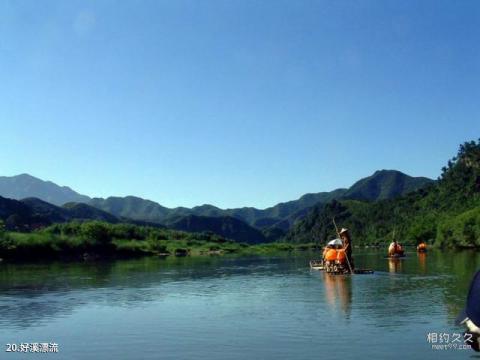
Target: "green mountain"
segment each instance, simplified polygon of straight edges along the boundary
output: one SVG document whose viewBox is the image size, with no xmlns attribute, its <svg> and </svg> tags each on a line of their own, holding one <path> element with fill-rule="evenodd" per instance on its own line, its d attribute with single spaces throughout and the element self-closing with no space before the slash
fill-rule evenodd
<svg viewBox="0 0 480 360">
<path fill-rule="evenodd" d="M 119 217 L 123 217 L 137 220 L 160 223 L 164 221 L 171 212 L 171 209 L 166 208 L 155 202 L 137 197 L 131 196 L 125 197 L 110 197 L 106 199 L 98 198 L 94 198 L 88 203 L 90 205 Z"/>
<path fill-rule="evenodd" d="M 64 208 L 54 205 L 39 199 L 31 197 L 19 201 L 28 207 L 31 214 L 37 217 L 40 217 L 46 219 L 41 222 L 52 223 L 63 222 L 67 221 L 71 218 L 68 213 Z"/>
<path fill-rule="evenodd" d="M 168 224 L 168 228 L 189 232 L 207 232 L 214 233 L 223 237 L 244 243 L 255 244 L 261 243 L 266 241 L 265 237 L 261 232 L 242 221 L 233 217 L 226 216 L 220 217 L 210 217 L 191 215 L 184 216 Z"/>
<path fill-rule="evenodd" d="M 273 234 L 283 234 L 297 221 L 305 216 L 311 207 L 317 204 L 324 204 L 334 199 L 350 198 L 354 199 L 375 200 L 391 198 L 413 191 L 424 186 L 432 181 L 431 179 L 411 177 L 398 171 L 388 170 L 382 170 L 365 179 L 360 180 L 348 189 L 337 189 L 330 192 L 323 192 L 306 194 L 296 200 L 286 202 L 264 209 L 258 209 L 250 207 L 223 209 L 207 204 L 191 208 L 166 208 L 155 202 L 131 196 L 123 197 L 95 198 L 91 200 L 89 204 L 114 215 L 120 217 L 166 224 L 179 217 L 192 215 L 204 217 L 232 217 L 245 222 L 251 226 L 264 230 L 268 238 L 272 239 Z"/>
<path fill-rule="evenodd" d="M 116 223 L 120 221 L 120 219 L 109 213 L 102 210 L 96 208 L 90 205 L 82 203 L 67 203 L 63 205 L 63 209 L 67 211 L 68 216 L 72 219 L 90 219 L 102 221 L 110 223 Z"/>
<path fill-rule="evenodd" d="M 0 220 L 4 221 L 7 229 L 26 231 L 47 226 L 56 223 L 63 223 L 75 220 L 96 220 L 111 223 L 123 222 L 146 226 L 165 227 L 157 223 L 122 217 L 118 217 L 90 205 L 82 203 L 68 203 L 61 207 L 57 206 L 36 198 L 27 198 L 20 201 L 0 197 Z M 209 217 L 189 215 L 187 216 L 178 216 L 169 220 L 168 227 L 188 232 L 206 232 L 219 235 L 235 241 L 249 243 L 261 243 L 266 241 L 265 236 L 258 230 L 238 219 L 226 216 L 222 217 Z M 138 198 L 128 198 L 135 205 L 139 204 Z M 149 210 L 153 212 L 158 207 L 152 206 Z M 139 202 L 144 204 L 149 202 Z"/>
<path fill-rule="evenodd" d="M 65 186 L 60 186 L 52 182 L 42 180 L 27 174 L 22 174 L 16 176 L 8 177 L 4 176 L 0 177 L 0 196 L 18 200 L 31 197 L 38 198 L 50 203 L 60 206 L 68 202 L 78 202 L 87 203 L 91 200 L 88 196 L 82 195 Z"/>
<path fill-rule="evenodd" d="M 0 185 L 4 183 L 3 192 L 13 198 L 28 195 L 22 202 L 25 208 L 17 207 L 18 213 L 10 212 L 4 219 L 10 218 L 8 224 L 19 227 L 39 226 L 56 222 L 63 222 L 75 219 L 94 219 L 112 223 L 122 221 L 139 224 L 159 226 L 164 225 L 173 226 L 177 229 L 188 231 L 210 231 L 222 236 L 239 241 L 252 242 L 274 241 L 284 236 L 294 224 L 305 217 L 313 206 L 321 206 L 335 199 L 359 199 L 372 201 L 393 198 L 422 187 L 432 181 L 425 178 L 414 178 L 397 171 L 383 170 L 355 183 L 350 189 L 338 189 L 328 192 L 306 194 L 296 200 L 286 202 L 264 209 L 250 207 L 223 209 L 207 204 L 191 208 L 168 208 L 152 201 L 133 196 L 122 197 L 96 198 L 90 199 L 66 187 L 61 187 L 50 182 L 41 180 L 26 174 L 8 178 L 1 178 Z M 32 196 L 37 193 L 42 200 Z M 53 204 L 65 204 L 62 208 Z M 247 239 L 246 234 L 251 235 L 251 240 Z"/>
<path fill-rule="evenodd" d="M 4 221 L 8 220 L 7 227 L 9 224 L 26 223 L 33 223 L 34 219 L 34 212 L 28 205 L 16 200 L 0 197 L 0 219 L 4 220 Z"/>
<path fill-rule="evenodd" d="M 229 216 L 245 222 L 250 225 L 260 229 L 275 226 L 285 230 L 299 217 L 303 215 L 305 209 L 310 207 L 319 202 L 326 202 L 342 194 L 346 189 L 339 189 L 331 192 L 326 192 L 314 194 L 307 194 L 296 200 L 278 204 L 275 206 L 262 210 L 251 207 L 247 207 L 230 209 L 221 209 L 212 205 L 207 204 L 190 208 L 181 207 L 175 208 L 166 208 L 157 203 L 152 201 L 131 196 L 123 197 L 95 198 L 90 201 L 89 204 L 100 209 L 111 213 L 116 216 L 159 223 L 168 223 L 175 219 L 182 216 L 221 217 Z"/>
<path fill-rule="evenodd" d="M 423 187 L 432 182 L 432 180 L 424 177 L 411 177 L 399 171 L 393 170 L 381 170 L 374 173 L 374 174 L 358 181 L 354 184 L 343 194 L 342 198 L 359 200 L 372 201 L 391 199 L 411 192 Z"/>
<path fill-rule="evenodd" d="M 338 226 L 350 228 L 356 244 L 386 243 L 391 241 L 394 228 L 397 239 L 405 243 L 414 244 L 425 240 L 439 246 L 480 247 L 480 140 L 466 143 L 460 146 L 458 153 L 443 169 L 439 180 L 429 184 L 418 190 L 399 197 L 372 202 L 345 198 L 322 205 L 315 206 L 306 217 L 297 223 L 286 236 L 286 241 L 297 242 L 315 241 L 323 243 L 336 235 L 331 219 L 335 217 Z M 381 190 L 372 192 L 381 194 Z"/>
<path fill-rule="evenodd" d="M 6 198 L 0 197 L 0 219 L 4 221 L 7 229 L 16 230 L 29 230 L 50 225 L 49 224 L 67 222 L 73 220 L 98 220 L 112 223 L 116 223 L 120 221 L 117 217 L 89 205 L 81 203 L 69 203 L 62 207 L 57 206 L 36 198 L 27 198 L 20 201 Z"/>
</svg>

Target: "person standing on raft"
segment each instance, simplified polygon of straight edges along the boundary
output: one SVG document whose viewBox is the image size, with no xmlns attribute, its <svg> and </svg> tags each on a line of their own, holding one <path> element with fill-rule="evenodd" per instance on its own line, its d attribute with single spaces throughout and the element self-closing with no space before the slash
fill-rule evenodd
<svg viewBox="0 0 480 360">
<path fill-rule="evenodd" d="M 349 263 L 352 271 L 354 270 L 354 264 L 352 254 L 352 240 L 348 229 L 344 228 L 343 227 L 339 233 L 339 235 L 343 243 L 343 248 L 345 251 L 346 256 Z"/>
<path fill-rule="evenodd" d="M 388 254 L 390 256 L 402 256 L 404 255 L 404 251 L 401 245 L 394 239 L 392 243 L 389 245 Z"/>
</svg>

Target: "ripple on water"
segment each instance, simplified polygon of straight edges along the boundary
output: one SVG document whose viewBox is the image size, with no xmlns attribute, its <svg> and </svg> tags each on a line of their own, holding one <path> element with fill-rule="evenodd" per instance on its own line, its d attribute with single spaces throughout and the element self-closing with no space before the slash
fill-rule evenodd
<svg viewBox="0 0 480 360">
<path fill-rule="evenodd" d="M 454 331 L 451 321 L 464 301 L 469 279 L 463 282 L 458 279 L 469 276 L 447 274 L 449 259 L 432 257 L 426 271 L 415 258 L 404 259 L 401 267 L 390 267 L 380 254 L 356 255 L 357 264 L 372 262 L 378 272 L 372 275 L 332 276 L 308 270 L 308 257 L 216 259 L 210 262 L 203 259 L 183 259 L 178 263 L 145 259 L 104 264 L 45 266 L 44 268 L 12 268 L 0 277 L 0 342 L 56 340 L 67 358 L 159 358 L 245 359 L 247 357 L 264 359 L 305 359 L 325 354 L 325 349 L 344 349 L 347 342 L 349 353 L 342 353 L 342 359 L 362 358 L 424 358 L 426 359 L 443 356 L 431 351 L 425 341 L 426 331 Z M 398 349 L 394 355 L 384 349 Z M 30 279 L 28 275 L 30 270 L 36 274 Z M 437 263 L 441 272 L 435 273 Z M 52 276 L 52 271 L 63 269 Z"/>
</svg>

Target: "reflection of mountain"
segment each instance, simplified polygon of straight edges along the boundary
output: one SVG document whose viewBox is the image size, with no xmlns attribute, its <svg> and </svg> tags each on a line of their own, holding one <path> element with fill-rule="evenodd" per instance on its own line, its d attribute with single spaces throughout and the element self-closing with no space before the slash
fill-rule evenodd
<svg viewBox="0 0 480 360">
<path fill-rule="evenodd" d="M 309 255 L 294 257 L 289 256 L 274 258 L 250 257 L 209 257 L 166 259 L 147 258 L 124 261 L 81 263 L 58 263 L 19 265 L 3 263 L 0 267 L 0 327 L 22 329 L 45 324 L 62 316 L 67 317 L 78 309 L 95 304 L 117 307 L 136 308 L 145 303 L 165 299 L 169 297 L 195 296 L 211 298 L 225 297 L 232 301 L 246 301 L 243 296 L 254 294 L 250 304 L 267 309 L 274 307 L 290 313 L 289 306 L 298 309 L 303 306 L 308 316 L 335 321 L 347 318 L 351 325 L 360 318 L 362 325 L 393 329 L 412 324 L 431 324 L 432 319 L 446 319 L 449 325 L 464 305 L 469 284 L 473 274 L 480 264 L 480 254 L 468 251 L 443 253 L 432 249 L 427 255 L 425 270 L 413 252 L 406 260 L 402 260 L 402 271 L 389 273 L 389 262 L 382 251 L 367 254 L 355 253 L 355 259 L 358 266 L 376 269 L 373 275 L 335 276 L 314 272 L 316 279 L 306 275 L 309 271 L 307 265 Z"/>
<path fill-rule="evenodd" d="M 259 276 L 266 277 L 278 274 L 278 264 L 283 264 L 287 259 L 202 257 L 192 258 L 162 258 L 147 258 L 107 262 L 31 264 L 27 265 L 3 263 L 0 268 L 0 327 L 5 326 L 21 329 L 44 324 L 60 316 L 67 316 L 80 307 L 90 304 L 101 304 L 120 307 L 136 307 L 141 303 L 159 300 L 169 295 L 172 290 L 177 291 L 180 283 L 182 293 L 198 280 L 211 278 L 215 280 L 238 276 L 252 278 Z M 207 288 L 204 292 L 211 297 L 212 288 Z M 293 267 L 298 268 L 298 264 L 292 263 Z"/>
<path fill-rule="evenodd" d="M 73 293 L 79 288 L 98 288 L 109 274 L 109 265 L 105 263 L 98 267 L 91 267 L 86 264 L 42 264 L 25 266 L 12 264 L 3 264 L 0 273 L 0 315 L 0 327 L 4 324 L 18 328 L 26 328 L 35 325 L 39 325 L 52 318 L 70 314 L 73 309 L 92 300 Z"/>
<path fill-rule="evenodd" d="M 357 255 L 363 266 L 377 270 L 374 275 L 359 275 L 354 277 L 354 303 L 358 304 L 359 298 L 364 303 L 373 305 L 356 307 L 356 315 L 369 319 L 375 326 L 394 329 L 410 323 L 423 324 L 430 324 L 432 319 L 440 316 L 447 319 L 447 326 L 441 331 L 448 331 L 454 329 L 454 320 L 464 305 L 470 281 L 474 273 L 480 266 L 480 254 L 472 251 L 455 252 L 451 251 L 446 252 L 432 249 L 423 257 L 419 257 L 414 253 L 409 253 L 405 259 L 385 259 L 383 251 L 375 256 L 362 257 Z"/>
<path fill-rule="evenodd" d="M 438 256 L 438 253 L 429 251 L 428 255 L 428 272 L 432 272 L 431 268 L 440 268 L 449 270 L 449 276 L 445 276 L 441 281 L 447 284 L 443 293 L 444 301 L 447 307 L 449 318 L 455 319 L 465 304 L 471 280 L 476 271 L 480 269 L 480 253 L 471 251 L 455 251 L 452 256 Z"/>
</svg>

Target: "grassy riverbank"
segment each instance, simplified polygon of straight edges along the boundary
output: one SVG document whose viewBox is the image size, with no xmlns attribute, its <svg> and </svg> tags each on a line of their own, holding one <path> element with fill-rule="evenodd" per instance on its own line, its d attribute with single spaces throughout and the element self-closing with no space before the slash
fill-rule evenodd
<svg viewBox="0 0 480 360">
<path fill-rule="evenodd" d="M 89 222 L 74 222 L 62 224 L 57 224 L 36 231 L 25 233 L 0 231 L 0 258 L 6 259 L 31 261 L 49 259 L 71 259 L 117 257 L 132 257 L 153 255 L 162 256 L 190 256 L 220 254 L 266 254 L 283 251 L 307 250 L 315 247 L 315 244 L 303 244 L 269 243 L 257 245 L 250 245 L 229 240 L 212 233 L 190 233 L 161 228 L 123 224 L 112 224 L 95 221 Z"/>
</svg>

